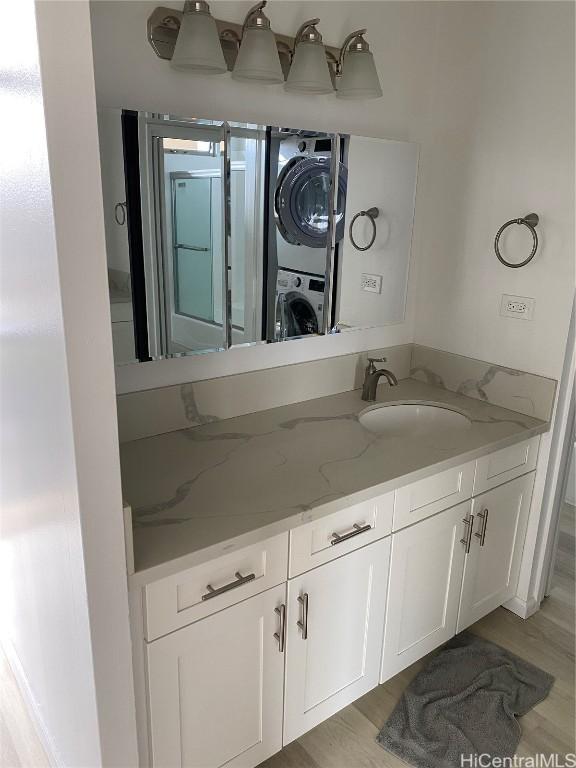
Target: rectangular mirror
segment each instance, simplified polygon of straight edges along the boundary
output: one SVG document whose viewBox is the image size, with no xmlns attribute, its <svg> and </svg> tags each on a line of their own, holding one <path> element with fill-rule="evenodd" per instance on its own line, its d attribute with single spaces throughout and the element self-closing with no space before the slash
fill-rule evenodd
<svg viewBox="0 0 576 768">
<path fill-rule="evenodd" d="M 336 315 L 342 329 L 352 327 L 373 327 L 402 321 L 404 317 L 410 258 L 417 174 L 418 146 L 412 143 L 392 141 L 356 136 L 346 138 L 348 177 L 344 231 L 341 245 L 336 296 Z M 366 211 L 374 213 L 362 215 Z"/>
<path fill-rule="evenodd" d="M 101 108 L 99 122 L 107 250 L 115 361 L 119 364 L 221 350 L 237 345 L 269 343 L 402 321 L 408 275 L 418 154 L 415 144 L 281 127 L 197 119 Z"/>
</svg>

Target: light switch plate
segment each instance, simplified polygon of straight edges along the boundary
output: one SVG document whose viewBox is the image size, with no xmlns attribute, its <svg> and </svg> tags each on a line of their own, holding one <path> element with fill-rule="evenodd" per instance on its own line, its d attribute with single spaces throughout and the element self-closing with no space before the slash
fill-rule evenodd
<svg viewBox="0 0 576 768">
<path fill-rule="evenodd" d="M 368 292 L 372 292 L 380 294 L 382 287 L 382 275 L 366 274 L 361 274 L 361 289 Z"/>
<path fill-rule="evenodd" d="M 504 317 L 510 317 L 518 319 L 533 320 L 535 305 L 535 299 L 526 297 L 503 294 L 500 309 L 500 315 Z"/>
</svg>

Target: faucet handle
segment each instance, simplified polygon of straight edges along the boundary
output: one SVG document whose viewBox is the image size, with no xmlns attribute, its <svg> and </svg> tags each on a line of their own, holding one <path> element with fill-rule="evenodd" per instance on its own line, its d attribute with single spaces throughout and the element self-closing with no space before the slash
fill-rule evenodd
<svg viewBox="0 0 576 768">
<path fill-rule="evenodd" d="M 366 370 L 367 373 L 373 373 L 377 370 L 375 364 L 375 363 L 382 362 L 386 362 L 386 358 L 385 357 L 375 358 L 369 357 L 368 360 L 368 364 Z"/>
</svg>

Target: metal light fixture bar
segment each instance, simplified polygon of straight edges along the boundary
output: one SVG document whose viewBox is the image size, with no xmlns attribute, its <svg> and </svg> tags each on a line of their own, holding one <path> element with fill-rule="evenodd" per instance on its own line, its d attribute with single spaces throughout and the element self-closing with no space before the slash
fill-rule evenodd
<svg viewBox="0 0 576 768">
<path fill-rule="evenodd" d="M 355 51 L 369 51 L 369 44 L 363 39 L 363 35 L 367 33 L 367 28 L 362 28 L 351 33 L 345 38 L 344 42 L 338 52 L 336 71 L 339 76 L 342 72 L 344 59 L 347 52 L 354 50 Z"/>
<path fill-rule="evenodd" d="M 147 35 L 149 43 L 158 57 L 167 60 L 171 60 L 173 54 L 183 12 L 170 8 L 159 6 L 149 16 L 147 24 Z M 232 70 L 236 59 L 244 25 L 216 19 L 217 28 L 228 70 Z M 293 38 L 285 35 L 275 34 L 276 41 L 283 71 L 286 77 L 289 68 L 297 37 Z M 326 55 L 331 71 L 336 74 L 341 51 L 339 47 L 325 45 Z M 299 31 L 300 35 L 306 28 L 305 24 Z"/>
</svg>

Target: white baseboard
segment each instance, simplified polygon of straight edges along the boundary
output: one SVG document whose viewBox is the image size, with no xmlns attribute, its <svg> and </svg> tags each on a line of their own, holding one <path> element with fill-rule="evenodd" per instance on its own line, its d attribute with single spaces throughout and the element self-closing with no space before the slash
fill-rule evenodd
<svg viewBox="0 0 576 768">
<path fill-rule="evenodd" d="M 0 642 L 23 699 L 30 715 L 39 740 L 43 747 L 50 764 L 54 768 L 65 768 L 64 763 L 57 756 L 58 752 L 42 717 L 40 708 L 34 697 L 26 675 L 19 658 L 11 642 L 6 636 L 0 637 Z"/>
<path fill-rule="evenodd" d="M 538 611 L 540 607 L 539 603 L 536 599 L 532 598 L 528 601 L 525 601 L 516 596 L 503 605 L 503 607 L 524 619 L 528 618 Z"/>
</svg>

